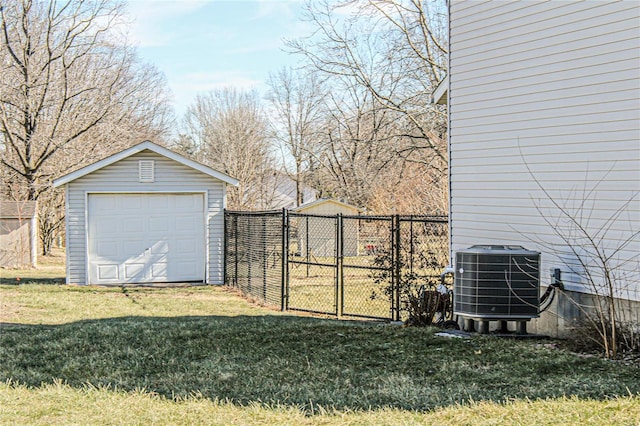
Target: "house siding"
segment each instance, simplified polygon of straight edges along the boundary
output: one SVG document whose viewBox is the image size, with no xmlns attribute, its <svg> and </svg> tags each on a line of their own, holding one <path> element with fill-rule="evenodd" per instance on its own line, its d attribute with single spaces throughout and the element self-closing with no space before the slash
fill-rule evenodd
<svg viewBox="0 0 640 426">
<path fill-rule="evenodd" d="M 587 225 L 592 233 L 606 225 L 609 218 L 618 215 L 601 245 L 611 250 L 620 246 L 640 225 L 640 37 L 640 8 L 635 1 L 607 2 L 543 2 L 539 1 L 485 2 L 452 0 L 450 4 L 449 120 L 450 124 L 451 253 L 475 244 L 516 244 L 542 252 L 542 285 L 549 285 L 549 268 L 561 267 L 563 262 L 550 247 L 562 245 L 557 234 L 545 219 L 555 220 L 559 215 L 550 198 L 573 210 L 581 210 L 589 217 Z M 638 272 L 640 242 L 637 237 L 620 254 L 620 258 L 634 259 L 619 270 L 628 277 L 619 281 L 618 297 L 640 302 L 640 278 Z M 570 291 L 589 291 L 580 282 L 569 279 L 564 283 Z"/>
<path fill-rule="evenodd" d="M 133 155 L 75 180 L 67 184 L 67 216 L 66 220 L 67 232 L 67 283 L 87 284 L 86 270 L 87 266 L 86 207 L 87 193 L 96 192 L 205 192 L 208 205 L 206 219 L 208 231 L 208 284 L 223 284 L 223 257 L 224 219 L 223 215 L 224 191 L 225 183 L 156 153 L 147 150 Z M 155 183 L 138 183 L 138 160 L 155 160 Z"/>
</svg>

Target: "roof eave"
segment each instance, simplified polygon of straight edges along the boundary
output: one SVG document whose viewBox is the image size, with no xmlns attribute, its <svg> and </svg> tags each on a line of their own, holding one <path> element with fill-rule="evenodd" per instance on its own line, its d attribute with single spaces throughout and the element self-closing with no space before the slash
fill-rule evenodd
<svg viewBox="0 0 640 426">
<path fill-rule="evenodd" d="M 357 207 L 338 200 L 327 198 L 323 198 L 321 199 L 315 200 L 301 205 L 291 210 L 294 211 L 299 212 L 318 205 L 329 202 L 353 209 L 359 212 L 361 210 Z"/>
<path fill-rule="evenodd" d="M 230 176 L 206 166 L 184 157 L 168 149 L 155 144 L 149 141 L 146 141 L 127 149 L 119 152 L 108 157 L 54 180 L 53 184 L 54 188 L 64 185 L 100 169 L 145 150 L 149 150 L 158 154 L 164 156 L 184 165 L 192 168 L 226 183 L 235 186 L 239 184 L 238 180 Z"/>
<path fill-rule="evenodd" d="M 432 94 L 432 103 L 439 105 L 446 105 L 448 101 L 448 98 L 449 76 L 446 76 L 435 89 Z"/>
</svg>

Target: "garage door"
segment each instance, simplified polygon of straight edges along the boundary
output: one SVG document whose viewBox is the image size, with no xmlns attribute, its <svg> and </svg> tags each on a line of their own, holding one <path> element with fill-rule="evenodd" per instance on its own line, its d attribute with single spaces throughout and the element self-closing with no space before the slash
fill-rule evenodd
<svg viewBox="0 0 640 426">
<path fill-rule="evenodd" d="M 203 194 L 150 194 L 88 194 L 88 245 L 89 283 L 94 284 L 167 282 L 192 281 L 205 281 L 205 239 L 204 198 Z"/>
</svg>

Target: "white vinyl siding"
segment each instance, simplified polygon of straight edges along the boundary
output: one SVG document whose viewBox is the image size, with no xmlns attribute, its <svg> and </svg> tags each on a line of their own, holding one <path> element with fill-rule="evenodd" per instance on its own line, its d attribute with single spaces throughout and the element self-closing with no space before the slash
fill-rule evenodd
<svg viewBox="0 0 640 426">
<path fill-rule="evenodd" d="M 223 255 L 224 221 L 223 208 L 225 183 L 184 165 L 151 151 L 143 151 L 81 177 L 68 183 L 67 194 L 67 262 L 68 268 L 67 279 L 68 283 L 83 284 L 87 283 L 86 268 L 87 263 L 86 218 L 87 210 L 86 201 L 89 193 L 179 193 L 206 192 L 207 208 L 206 218 L 208 235 L 208 283 L 221 284 L 223 280 Z M 139 160 L 154 160 L 155 180 L 152 184 L 139 182 Z"/>
<path fill-rule="evenodd" d="M 451 0 L 450 5 L 450 56 L 449 87 L 451 218 L 451 243 L 453 252 L 477 244 L 515 244 L 542 251 L 542 281 L 547 286 L 549 268 L 559 266 L 560 260 L 539 242 L 558 243 L 557 236 L 542 216 L 555 217 L 554 209 L 540 187 L 544 187 L 553 198 L 574 208 L 581 203 L 586 192 L 595 188 L 584 208 L 590 214 L 589 225 L 593 232 L 622 207 L 622 215 L 612 226 L 604 245 L 613 249 L 640 227 L 640 39 L 640 7 L 636 1 L 593 1 L 579 2 L 549 1 L 467 1 Z M 622 254 L 623 258 L 636 258 L 626 268 L 634 273 L 621 297 L 640 300 L 638 269 L 640 242 L 637 237 Z M 579 285 L 569 288 L 584 291 Z"/>
</svg>

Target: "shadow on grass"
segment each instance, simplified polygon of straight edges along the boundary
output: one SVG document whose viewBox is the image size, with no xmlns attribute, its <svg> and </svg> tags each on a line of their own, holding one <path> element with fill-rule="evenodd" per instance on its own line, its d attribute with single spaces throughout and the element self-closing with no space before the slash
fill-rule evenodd
<svg viewBox="0 0 640 426">
<path fill-rule="evenodd" d="M 583 358 L 535 343 L 483 338 L 469 340 L 438 338 L 430 330 L 376 324 L 278 316 L 213 317 L 128 317 L 43 326 L 4 324 L 0 331 L 0 380 L 35 386 L 61 379 L 72 386 L 109 385 L 125 390 L 144 389 L 172 398 L 194 395 L 246 404 L 253 402 L 295 406 L 311 411 L 312 405 L 342 409 L 362 409 L 390 407 L 421 411 L 468 401 L 503 401 L 514 398 L 544 398 L 568 395 L 599 399 L 640 392 L 640 367 L 618 364 L 596 358 Z"/>
<path fill-rule="evenodd" d="M 52 285 L 62 285 L 66 283 L 66 277 L 44 278 L 34 278 L 26 276 L 18 278 L 13 277 L 11 278 L 4 278 L 4 277 L 0 279 L 0 284 L 7 285 L 24 285 L 29 284 Z"/>
</svg>

